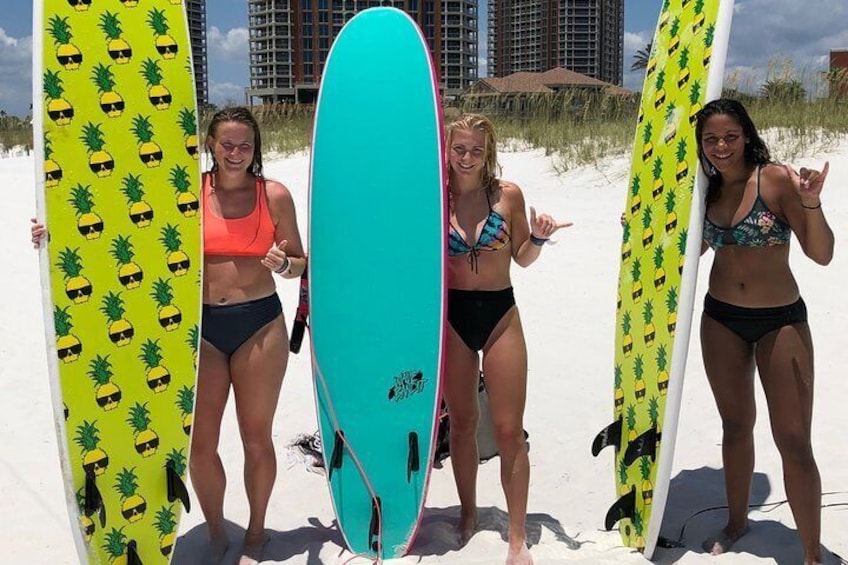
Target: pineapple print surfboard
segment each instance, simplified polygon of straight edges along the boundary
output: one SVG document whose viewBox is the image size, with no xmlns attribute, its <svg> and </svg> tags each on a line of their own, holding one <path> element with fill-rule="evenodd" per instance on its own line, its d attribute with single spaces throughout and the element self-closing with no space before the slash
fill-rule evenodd
<svg viewBox="0 0 848 565">
<path fill-rule="evenodd" d="M 180 0 L 94 2 L 62 0 L 36 0 L 34 7 L 34 110 L 38 214 L 51 235 L 41 254 L 42 287 L 49 366 L 67 503 L 81 563 L 169 563 L 181 513 L 189 503 L 184 485 L 194 402 L 201 294 L 201 234 L 197 195 L 199 182 L 196 109 L 191 59 L 184 8 Z"/>
<path fill-rule="evenodd" d="M 594 455 L 609 444 L 615 447 L 615 480 L 617 500 L 606 516 L 607 530 L 617 523 L 625 545 L 639 549 L 650 558 L 656 546 L 668 489 L 693 309 L 704 212 L 704 178 L 699 171 L 694 127 L 696 114 L 705 102 L 720 96 L 733 0 L 664 0 L 661 11 L 644 80 L 626 204 L 620 260 L 615 341 L 613 422 L 598 435 L 592 447 Z"/>
</svg>

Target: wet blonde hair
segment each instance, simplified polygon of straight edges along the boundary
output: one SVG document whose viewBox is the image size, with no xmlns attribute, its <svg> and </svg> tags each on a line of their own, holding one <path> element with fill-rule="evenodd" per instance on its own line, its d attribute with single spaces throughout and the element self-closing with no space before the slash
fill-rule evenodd
<svg viewBox="0 0 848 565">
<path fill-rule="evenodd" d="M 452 151 L 452 143 L 453 133 L 460 130 L 474 130 L 484 134 L 484 162 L 481 181 L 484 188 L 491 193 L 497 186 L 497 179 L 500 175 L 502 170 L 497 160 L 497 150 L 494 126 L 490 119 L 480 114 L 466 113 L 460 115 L 446 126 L 446 151 Z"/>
</svg>

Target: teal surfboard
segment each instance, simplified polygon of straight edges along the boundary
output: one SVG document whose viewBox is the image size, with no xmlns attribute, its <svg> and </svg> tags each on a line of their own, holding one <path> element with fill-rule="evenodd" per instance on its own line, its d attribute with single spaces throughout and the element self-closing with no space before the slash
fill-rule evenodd
<svg viewBox="0 0 848 565">
<path fill-rule="evenodd" d="M 389 558 L 407 553 L 422 513 L 433 453 L 443 355 L 446 303 L 446 227 L 442 129 L 438 86 L 427 44 L 415 22 L 401 10 L 380 7 L 361 11 L 346 24 L 331 47 L 320 87 L 314 130 L 310 186 L 309 235 L 309 292 L 314 379 L 319 423 L 330 490 L 338 524 L 352 553 Z"/>
</svg>

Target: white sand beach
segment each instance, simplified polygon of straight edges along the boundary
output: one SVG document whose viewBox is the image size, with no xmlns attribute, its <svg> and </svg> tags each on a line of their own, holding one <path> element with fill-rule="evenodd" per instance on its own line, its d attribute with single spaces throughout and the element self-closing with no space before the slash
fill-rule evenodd
<svg viewBox="0 0 848 565">
<path fill-rule="evenodd" d="M 612 417 L 612 362 L 621 211 L 624 205 L 630 157 L 622 155 L 597 166 L 577 168 L 558 176 L 542 150 L 501 153 L 504 177 L 521 185 L 529 205 L 572 223 L 529 269 L 514 268 L 513 282 L 529 345 L 529 391 L 525 425 L 530 434 L 531 479 L 527 527 L 536 564 L 646 563 L 642 555 L 621 547 L 618 532 L 603 532 L 603 517 L 615 497 L 611 450 L 592 458 L 590 441 Z M 0 297 L 0 437 L 4 447 L 0 454 L 0 562 L 52 565 L 77 563 L 62 487 L 47 372 L 37 258 L 29 243 L 29 220 L 35 209 L 32 156 L 0 157 L 0 184 L 3 188 Z M 771 438 L 764 398 L 758 389 L 757 456 L 751 503 L 766 505 L 751 511 L 751 532 L 727 554 L 716 558 L 703 554 L 700 541 L 724 525 L 725 510 L 698 511 L 724 505 L 719 418 L 704 374 L 697 334 L 711 256 L 708 252 L 701 263 L 674 464 L 662 536 L 682 541 L 683 549 L 657 549 L 655 563 L 708 564 L 801 563 L 801 550 L 784 492 L 780 460 Z M 845 371 L 839 352 L 847 334 L 843 325 L 848 308 L 843 285 L 848 285 L 848 142 L 834 149 L 792 163 L 819 167 L 828 159 L 832 168 L 823 193 L 824 208 L 836 236 L 836 255 L 826 269 L 807 259 L 793 241 L 792 264 L 808 307 L 815 348 L 817 376 L 813 439 L 823 485 L 822 544 L 829 550 L 848 557 L 848 450 L 841 430 L 848 430 Z M 291 358 L 273 431 L 279 451 L 278 480 L 266 521 L 270 539 L 263 563 L 337 564 L 350 558 L 337 531 L 325 479 L 292 456 L 286 447 L 298 434 L 314 432 L 317 428 L 307 343 L 302 353 Z M 449 461 L 433 474 L 422 525 L 410 555 L 390 563 L 498 564 L 505 557 L 507 520 L 497 459 L 481 466 L 478 485 L 481 530 L 460 550 L 452 537 L 459 510 Z M 229 480 L 225 511 L 230 523 L 233 559 L 249 515 L 241 476 L 242 454 L 231 403 L 225 418 L 221 449 Z M 295 195 L 302 234 L 306 234 L 308 155 L 266 159 L 266 173 L 286 184 Z M 174 565 L 198 565 L 207 539 L 201 511 L 197 506 L 182 520 Z M 297 281 L 278 281 L 289 328 L 297 301 Z M 357 251 L 368 254 L 367 241 Z"/>
</svg>

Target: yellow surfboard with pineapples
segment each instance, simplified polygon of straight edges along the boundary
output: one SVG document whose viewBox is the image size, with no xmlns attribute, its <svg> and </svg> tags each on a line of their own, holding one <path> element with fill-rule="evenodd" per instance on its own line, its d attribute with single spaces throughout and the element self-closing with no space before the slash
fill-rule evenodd
<svg viewBox="0 0 848 565">
<path fill-rule="evenodd" d="M 626 203 L 620 261 L 615 342 L 613 422 L 598 435 L 593 446 L 593 455 L 610 444 L 615 447 L 616 500 L 605 519 L 607 530 L 617 523 L 624 544 L 639 549 L 650 559 L 656 546 L 668 489 L 693 309 L 703 224 L 705 177 L 700 173 L 694 129 L 697 113 L 705 102 L 720 96 L 733 4 L 732 0 L 664 0 L 645 73 Z"/>
<path fill-rule="evenodd" d="M 82 564 L 169 564 L 181 513 L 189 502 L 184 485 L 193 412 L 201 303 L 201 228 L 198 203 L 199 179 L 196 100 L 185 12 L 181 0 L 134 1 L 36 0 L 34 7 L 34 120 L 38 214 L 47 227 L 50 237 L 40 253 L 47 348 L 62 471 L 74 538 Z"/>
</svg>

